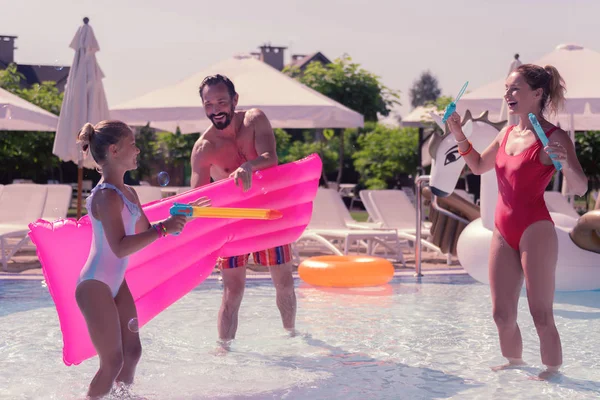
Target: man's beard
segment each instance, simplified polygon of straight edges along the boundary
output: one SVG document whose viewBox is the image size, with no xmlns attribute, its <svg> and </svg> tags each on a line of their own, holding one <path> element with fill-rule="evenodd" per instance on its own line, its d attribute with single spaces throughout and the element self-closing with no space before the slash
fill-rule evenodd
<svg viewBox="0 0 600 400">
<path fill-rule="evenodd" d="M 232 120 L 232 117 L 233 113 L 230 114 L 222 112 L 224 113 L 215 114 L 210 116 L 209 118 L 215 127 L 219 130 L 223 130 L 229 126 Z M 225 120 L 219 122 L 215 121 L 215 117 L 219 117 L 221 116 L 225 116 Z"/>
</svg>

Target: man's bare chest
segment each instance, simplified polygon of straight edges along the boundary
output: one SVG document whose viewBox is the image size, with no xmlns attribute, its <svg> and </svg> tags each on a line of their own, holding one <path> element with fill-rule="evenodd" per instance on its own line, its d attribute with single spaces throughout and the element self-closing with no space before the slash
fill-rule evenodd
<svg viewBox="0 0 600 400">
<path fill-rule="evenodd" d="M 244 137 L 240 137 L 235 140 L 221 140 L 215 143 L 215 155 L 213 161 L 213 165 L 217 167 L 226 174 L 229 174 L 246 162 L 255 159 L 257 156 L 256 151 L 251 138 Z"/>
</svg>

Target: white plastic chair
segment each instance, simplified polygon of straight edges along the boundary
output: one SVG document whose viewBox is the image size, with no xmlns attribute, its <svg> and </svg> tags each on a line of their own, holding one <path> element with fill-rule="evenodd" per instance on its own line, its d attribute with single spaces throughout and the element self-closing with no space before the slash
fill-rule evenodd
<svg viewBox="0 0 600 400">
<path fill-rule="evenodd" d="M 72 194 L 73 190 L 71 186 L 67 184 L 46 184 L 47 191 L 47 195 L 41 218 L 51 222 L 55 220 L 67 217 L 69 208 L 71 203 Z"/>
<path fill-rule="evenodd" d="M 382 228 L 397 230 L 399 238 L 415 242 L 416 240 L 416 210 L 406 194 L 401 190 L 362 190 L 359 194 L 368 213 L 372 221 L 376 223 L 380 223 Z M 421 242 L 424 247 L 442 254 L 440 248 L 425 239 L 431 236 L 430 230 L 431 222 L 424 222 L 421 231 Z"/>
<path fill-rule="evenodd" d="M 180 194 L 185 192 L 192 189 L 190 188 L 192 187 L 187 186 L 185 187 L 177 187 L 177 194 Z"/>
<path fill-rule="evenodd" d="M 321 194 L 316 197 L 313 203 L 315 208 L 319 208 L 322 209 L 333 206 L 336 212 L 341 215 L 347 228 L 354 229 L 382 229 L 382 224 L 378 222 L 359 222 L 354 219 L 345 204 L 341 194 L 337 190 L 320 187 L 317 191 Z"/>
<path fill-rule="evenodd" d="M 392 229 L 369 229 L 364 227 L 357 229 L 349 227 L 344 217 L 344 213 L 339 205 L 341 201 L 344 211 L 348 212 L 336 190 L 319 188 L 313 204 L 313 211 L 311 219 L 306 230 L 296 243 L 306 241 L 316 241 L 338 255 L 347 255 L 353 243 L 358 242 L 362 244 L 366 242 L 367 254 L 372 254 L 376 244 L 381 245 L 393 252 L 396 260 L 400 261 L 405 265 L 397 232 Z M 343 242 L 341 250 L 335 245 L 339 242 Z"/>
<path fill-rule="evenodd" d="M 142 205 L 158 200 L 162 199 L 162 194 L 161 187 L 155 186 L 136 185 L 132 187 L 136 192 Z"/>
<path fill-rule="evenodd" d="M 7 270 L 9 261 L 19 249 L 28 242 L 29 237 L 28 235 L 29 229 L 28 224 L 37 220 L 42 217 L 47 195 L 47 185 L 27 184 L 11 184 L 4 187 L 0 196 L 0 235 L 1 261 L 4 270 Z M 10 238 L 18 240 L 17 244 L 11 244 Z"/>
</svg>

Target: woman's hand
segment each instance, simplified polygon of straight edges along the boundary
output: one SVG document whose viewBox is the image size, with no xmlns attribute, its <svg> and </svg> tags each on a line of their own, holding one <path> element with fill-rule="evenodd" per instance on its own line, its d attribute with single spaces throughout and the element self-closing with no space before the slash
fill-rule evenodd
<svg viewBox="0 0 600 400">
<path fill-rule="evenodd" d="M 563 168 L 566 169 L 568 165 L 567 149 L 558 142 L 550 142 L 544 149 L 549 156 L 552 160 L 557 161 L 561 163 Z"/>
<path fill-rule="evenodd" d="M 455 137 L 457 140 L 461 140 L 465 139 L 465 136 L 463 132 L 462 133 L 461 119 L 460 115 L 456 112 L 453 112 L 447 120 L 448 125 L 451 132 Z"/>
</svg>

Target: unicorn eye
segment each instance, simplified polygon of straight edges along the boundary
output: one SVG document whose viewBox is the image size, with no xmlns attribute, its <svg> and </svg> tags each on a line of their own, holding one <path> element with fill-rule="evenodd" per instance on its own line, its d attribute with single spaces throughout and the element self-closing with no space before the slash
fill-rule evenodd
<svg viewBox="0 0 600 400">
<path fill-rule="evenodd" d="M 458 150 L 458 148 L 447 153 L 445 157 L 444 164 L 445 165 L 455 162 L 460 158 Z"/>
</svg>

